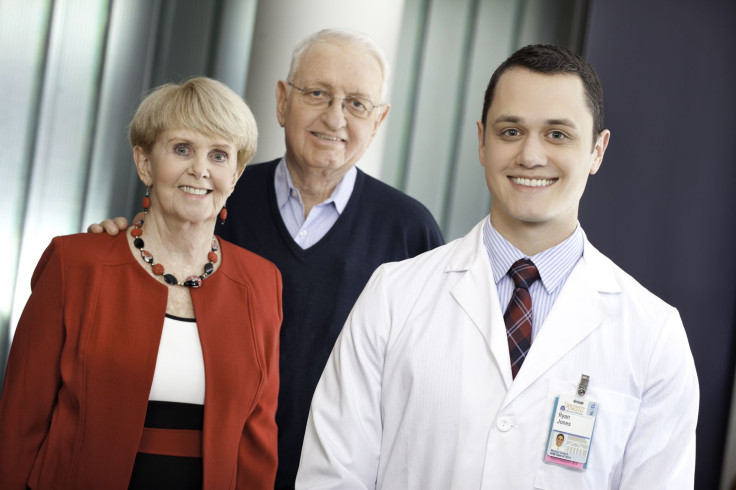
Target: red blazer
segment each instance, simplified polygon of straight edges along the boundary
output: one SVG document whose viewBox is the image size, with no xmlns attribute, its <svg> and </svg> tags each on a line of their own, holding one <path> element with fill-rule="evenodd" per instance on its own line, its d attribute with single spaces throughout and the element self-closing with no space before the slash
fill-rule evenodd
<svg viewBox="0 0 736 490">
<path fill-rule="evenodd" d="M 81 234 L 55 238 L 44 253 L 32 277 L 32 292 L 18 325 L 8 361 L 0 409 L 0 487 L 4 490 L 23 489 L 127 489 L 142 430 L 166 310 L 167 287 L 153 279 L 134 259 L 124 236 Z M 203 436 L 203 489 L 273 489 L 277 463 L 277 431 L 275 420 L 278 391 L 278 342 L 282 314 L 280 273 L 272 263 L 222 240 L 222 264 L 218 270 L 191 293 L 203 352 L 206 382 Z"/>
</svg>

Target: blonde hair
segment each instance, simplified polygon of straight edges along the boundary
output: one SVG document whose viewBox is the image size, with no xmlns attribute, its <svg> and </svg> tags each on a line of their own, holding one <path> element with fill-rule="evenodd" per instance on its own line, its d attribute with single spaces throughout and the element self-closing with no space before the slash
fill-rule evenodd
<svg viewBox="0 0 736 490">
<path fill-rule="evenodd" d="M 293 77 L 299 68 L 302 58 L 311 47 L 321 42 L 328 42 L 360 48 L 370 55 L 378 62 L 381 72 L 381 79 L 380 96 L 382 101 L 386 94 L 390 70 L 388 62 L 380 47 L 373 39 L 366 35 L 358 32 L 346 29 L 336 29 L 324 29 L 312 34 L 298 43 L 293 50 L 289 71 L 287 77 L 287 81 L 292 82 Z"/>
<path fill-rule="evenodd" d="M 131 122 L 129 130 L 129 138 L 133 147 L 139 146 L 146 152 L 150 152 L 160 134 L 166 131 L 176 129 L 189 129 L 211 137 L 222 137 L 237 148 L 237 170 L 241 171 L 256 153 L 258 132 L 254 116 L 242 98 L 221 82 L 205 77 L 197 77 L 180 84 L 168 83 L 155 88 L 140 104 Z"/>
</svg>

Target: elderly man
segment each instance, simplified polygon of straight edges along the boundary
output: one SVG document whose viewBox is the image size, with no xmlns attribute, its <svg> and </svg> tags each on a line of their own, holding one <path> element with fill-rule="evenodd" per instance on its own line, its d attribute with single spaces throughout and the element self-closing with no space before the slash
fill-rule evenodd
<svg viewBox="0 0 736 490">
<path fill-rule="evenodd" d="M 519 49 L 494 72 L 487 89 L 478 132 L 479 157 L 492 199 L 490 214 L 463 238 L 412 259 L 379 267 L 359 298 L 339 338 L 314 395 L 296 488 L 385 489 L 693 489 L 698 386 L 694 363 L 678 311 L 650 293 L 588 243 L 577 219 L 579 205 L 588 177 L 599 170 L 611 133 L 603 127 L 603 97 L 597 73 L 581 57 L 555 45 L 535 45 Z M 565 445 L 552 443 L 562 433 Z"/>
<path fill-rule="evenodd" d="M 283 276 L 283 322 L 281 331 L 280 364 L 281 383 L 277 416 L 279 432 L 279 465 L 275 488 L 293 488 L 311 398 L 333 345 L 350 310 L 374 269 L 385 262 L 407 259 L 444 243 L 436 221 L 422 204 L 360 171 L 356 166 L 391 108 L 384 100 L 389 68 L 380 49 L 371 38 L 351 31 L 329 29 L 318 32 L 295 46 L 287 79 L 278 82 L 276 89 L 278 121 L 285 130 L 286 156 L 268 163 L 249 165 L 228 202 L 229 218 L 217 231 L 219 236 L 273 261 Z M 126 226 L 122 219 L 102 223 L 109 233 Z"/>
<path fill-rule="evenodd" d="M 347 31 L 326 30 L 309 37 L 295 48 L 288 77 L 277 84 L 277 117 L 285 132 L 286 153 L 284 158 L 260 165 L 249 166 L 228 203 L 232 219 L 217 231 L 221 236 L 274 262 L 282 273 L 284 284 L 284 319 L 281 335 L 280 364 L 281 386 L 277 416 L 279 431 L 279 466 L 276 488 L 293 487 L 312 394 L 341 328 L 351 308 L 371 274 L 380 264 L 412 257 L 443 244 L 441 232 L 428 210 L 418 202 L 361 172 L 354 164 L 362 157 L 391 107 L 383 103 L 388 66 L 380 50 L 370 38 Z"/>
</svg>

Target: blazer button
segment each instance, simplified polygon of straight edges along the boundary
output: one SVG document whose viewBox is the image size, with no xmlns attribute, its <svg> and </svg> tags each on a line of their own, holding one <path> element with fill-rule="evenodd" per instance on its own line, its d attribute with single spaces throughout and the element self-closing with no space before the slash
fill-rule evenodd
<svg viewBox="0 0 736 490">
<path fill-rule="evenodd" d="M 508 417 L 503 416 L 498 419 L 496 424 L 499 431 L 504 432 L 505 432 L 509 431 L 512 427 L 512 423 L 510 418 Z"/>
</svg>

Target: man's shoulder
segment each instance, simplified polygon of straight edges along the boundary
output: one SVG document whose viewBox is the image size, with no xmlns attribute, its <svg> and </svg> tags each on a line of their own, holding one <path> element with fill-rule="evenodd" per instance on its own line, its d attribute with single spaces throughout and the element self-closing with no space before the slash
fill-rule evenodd
<svg viewBox="0 0 736 490">
<path fill-rule="evenodd" d="M 228 199 L 228 204 L 237 207 L 255 201 L 263 201 L 264 195 L 268 195 L 269 189 L 269 182 L 272 189 L 273 187 L 273 179 L 275 168 L 279 161 L 279 159 L 268 162 L 249 164 L 245 167 L 243 174 L 238 181 L 234 191 Z"/>
<path fill-rule="evenodd" d="M 630 305 L 637 305 L 650 313 L 658 315 L 671 311 L 673 307 L 642 284 L 631 274 L 618 265 L 610 258 L 586 241 L 584 255 L 584 259 L 591 270 L 591 276 L 595 277 L 600 291 L 604 293 L 613 293 L 611 297 L 618 297 L 621 301 Z"/>
<path fill-rule="evenodd" d="M 271 169 L 275 168 L 278 164 L 282 158 L 277 158 L 269 161 L 250 163 L 245 168 L 246 172 L 251 172 L 266 171 L 266 169 Z"/>
<path fill-rule="evenodd" d="M 272 175 L 281 158 L 270 161 L 264 162 L 253 163 L 246 165 L 241 181 L 247 182 L 248 177 L 263 176 Z"/>
<path fill-rule="evenodd" d="M 466 246 L 461 244 L 467 237 L 461 238 L 419 254 L 413 257 L 398 261 L 385 263 L 378 267 L 386 281 L 395 283 L 398 288 L 405 288 L 410 284 L 422 284 L 433 281 L 435 279 L 442 280 L 449 268 L 454 269 L 451 265 L 457 257 L 458 248 Z"/>
<path fill-rule="evenodd" d="M 366 206 L 371 212 L 379 214 L 385 219 L 396 219 L 429 220 L 436 225 L 436 222 L 432 214 L 426 206 L 416 199 L 393 187 L 359 170 L 359 178 L 363 180 L 361 199 L 370 202 L 370 206 Z"/>
<path fill-rule="evenodd" d="M 428 211 L 424 205 L 414 198 L 386 183 L 359 170 L 360 177 L 364 180 L 364 191 L 369 198 L 373 198 L 379 196 L 384 199 L 408 207 L 416 207 Z"/>
</svg>

